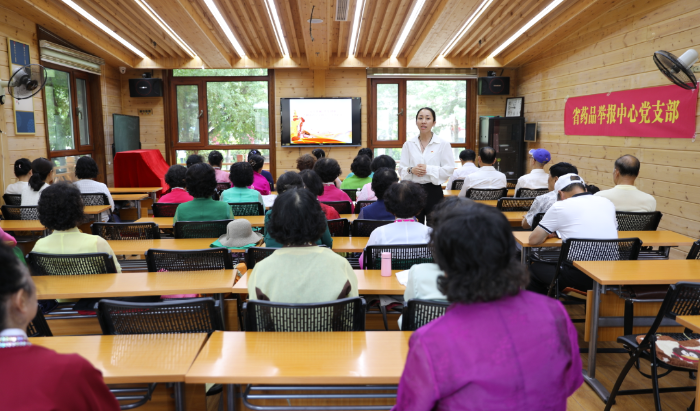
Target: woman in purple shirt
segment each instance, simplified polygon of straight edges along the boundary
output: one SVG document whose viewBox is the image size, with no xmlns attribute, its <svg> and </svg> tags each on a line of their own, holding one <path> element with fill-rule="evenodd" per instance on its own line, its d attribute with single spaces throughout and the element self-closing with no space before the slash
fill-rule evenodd
<svg viewBox="0 0 700 411">
<path fill-rule="evenodd" d="M 508 222 L 502 213 L 495 208 L 480 204 L 467 204 L 441 212 L 431 236 L 434 259 L 446 275 L 438 278 L 438 287 L 452 304 L 445 315 L 420 328 L 411 336 L 407 361 L 398 389 L 396 410 L 508 410 L 566 410 L 567 399 L 583 382 L 576 330 L 560 301 L 523 290 L 530 278 L 515 256 L 515 241 Z"/>
</svg>

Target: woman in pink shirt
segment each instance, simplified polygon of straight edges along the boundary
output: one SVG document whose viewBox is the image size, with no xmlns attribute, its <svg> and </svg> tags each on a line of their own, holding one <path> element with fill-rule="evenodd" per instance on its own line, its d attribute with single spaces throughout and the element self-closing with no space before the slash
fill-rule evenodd
<svg viewBox="0 0 700 411">
<path fill-rule="evenodd" d="M 260 173 L 264 165 L 264 157 L 256 154 L 249 155 L 249 162 L 253 168 L 254 172 L 254 179 L 253 183 L 252 188 L 258 191 L 262 195 L 268 195 L 271 193 L 269 181 Z"/>
<path fill-rule="evenodd" d="M 186 191 L 185 186 L 186 185 L 185 180 L 187 169 L 180 165 L 172 165 L 169 169 L 165 176 L 165 181 L 171 188 L 170 193 L 164 195 L 159 199 L 158 203 L 175 203 L 179 204 L 193 200 L 193 197 Z"/>
<path fill-rule="evenodd" d="M 217 150 L 209 152 L 208 158 L 208 162 L 214 169 L 217 183 L 230 183 L 229 178 L 229 172 L 224 171 L 222 170 L 223 160 L 223 156 L 221 152 Z"/>
<path fill-rule="evenodd" d="M 334 159 L 324 157 L 319 159 L 314 166 L 314 171 L 320 176 L 324 186 L 324 191 L 322 195 L 318 196 L 318 200 L 322 202 L 343 201 L 348 201 L 351 205 L 351 212 L 354 213 L 354 206 L 349 196 L 343 191 L 336 186 L 334 182 L 342 172 L 338 162 Z"/>
</svg>

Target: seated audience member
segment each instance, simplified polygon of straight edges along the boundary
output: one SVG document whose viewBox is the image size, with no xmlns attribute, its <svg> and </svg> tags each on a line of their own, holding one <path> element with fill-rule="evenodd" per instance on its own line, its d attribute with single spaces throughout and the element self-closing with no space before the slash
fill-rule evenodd
<svg viewBox="0 0 700 411">
<path fill-rule="evenodd" d="M 318 197 L 319 195 L 323 194 L 324 189 L 323 184 L 320 177 L 313 170 L 308 169 L 301 171 L 300 175 L 304 184 L 305 188 L 311 192 Z M 339 219 L 340 215 L 335 208 L 319 202 L 323 210 L 327 220 Z"/>
<path fill-rule="evenodd" d="M 556 236 L 558 232 L 564 242 L 567 238 L 590 239 L 618 239 L 617 224 L 614 205 L 607 199 L 587 193 L 584 180 L 576 174 L 565 174 L 556 181 L 554 188 L 559 200 L 549 208 L 540 223 L 532 232 L 529 237 L 530 244 L 535 245 L 542 244 L 547 238 Z M 540 262 L 534 262 L 530 267 L 532 275 L 528 290 L 546 294 L 555 274 L 556 266 Z M 569 287 L 584 291 L 592 289 L 593 280 L 569 264 L 565 264 L 560 273 L 558 282 L 560 290 Z"/>
<path fill-rule="evenodd" d="M 38 305 L 36 288 L 27 269 L 7 246 L 0 245 L 0 295 L 0 362 L 4 371 L 0 374 L 0 398 L 2 398 L 2 408 L 8 410 L 24 410 L 29 409 L 87 411 L 119 411 L 121 406 L 105 384 L 101 372 L 93 367 L 88 361 L 78 354 L 59 354 L 52 350 L 30 343 L 26 334 L 27 327 L 35 317 Z M 38 375 L 42 382 L 37 383 Z"/>
<path fill-rule="evenodd" d="M 121 272 L 121 268 L 116 256 L 107 241 L 99 236 L 83 233 L 76 227 L 84 221 L 84 207 L 80 191 L 69 182 L 59 182 L 46 189 L 39 200 L 38 206 L 39 220 L 45 227 L 53 233 L 37 241 L 32 251 L 47 254 L 73 254 L 106 253 L 112 256 L 117 272 Z"/>
<path fill-rule="evenodd" d="M 10 247 L 12 247 L 16 246 L 17 242 L 15 238 L 11 235 L 7 233 L 1 228 L 0 229 L 0 242 L 1 242 Z"/>
<path fill-rule="evenodd" d="M 432 410 L 463 410 L 468 403 L 469 409 L 528 410 L 566 410 L 568 398 L 583 384 L 577 332 L 562 304 L 556 300 L 522 290 L 528 283 L 528 274 L 516 257 L 515 241 L 508 221 L 497 208 L 478 204 L 457 207 L 441 217 L 431 236 L 434 259 L 445 275 L 438 278 L 438 288 L 452 304 L 444 315 L 415 331 L 410 338 L 407 360 L 398 388 L 395 410 L 427 411 Z"/>
<path fill-rule="evenodd" d="M 371 149 L 367 148 L 361 148 L 358 152 L 356 158 L 359 156 L 363 155 L 367 156 L 370 160 L 370 164 L 373 161 L 374 155 L 373 151 Z M 353 170 L 352 172 L 347 175 L 346 179 L 354 176 L 355 174 Z M 370 180 L 373 176 L 373 174 L 374 170 L 371 170 L 371 174 L 369 176 Z M 340 188 L 344 189 L 347 187 L 342 187 Z M 351 169 L 352 171 L 352 166 Z"/>
<path fill-rule="evenodd" d="M 327 228 L 325 216 L 313 193 L 304 189 L 289 189 L 280 194 L 272 207 L 270 220 L 265 229 L 276 242 L 284 246 L 265 259 L 257 263 L 248 283 L 249 296 L 250 300 L 265 300 L 284 303 L 310 303 L 331 301 L 339 299 L 358 296 L 357 278 L 348 261 L 335 253 L 329 248 L 315 246 Z"/>
<path fill-rule="evenodd" d="M 271 188 L 274 184 L 274 179 L 272 175 L 269 171 L 265 170 L 263 170 L 259 173 L 264 177 L 265 177 Z M 260 151 L 256 149 L 252 149 L 248 154 L 248 161 L 252 155 L 259 155 L 263 157 L 264 160 L 264 157 Z"/>
<path fill-rule="evenodd" d="M 462 167 L 455 170 L 448 180 L 446 184 L 446 190 L 452 190 L 452 184 L 454 180 L 464 180 L 465 177 L 479 170 L 474 163 L 476 158 L 476 154 L 473 150 L 465 149 L 460 152 L 459 156 Z"/>
<path fill-rule="evenodd" d="M 380 155 L 372 160 L 370 168 L 372 172 L 372 178 L 374 177 L 374 173 L 381 168 L 385 167 L 395 171 L 396 169 L 396 164 L 395 160 L 391 157 L 387 155 Z M 372 190 L 372 181 L 363 186 L 361 191 L 357 193 L 357 201 L 373 201 L 377 200 L 377 196 L 375 194 Z"/>
<path fill-rule="evenodd" d="M 165 181 L 170 187 L 171 191 L 160 198 L 158 202 L 161 203 L 177 203 L 179 204 L 193 200 L 193 197 L 186 191 L 186 178 L 187 168 L 186 168 L 178 164 L 171 166 L 165 176 Z"/>
<path fill-rule="evenodd" d="M 107 186 L 103 183 L 93 180 L 97 178 L 99 172 L 97 164 L 91 157 L 85 156 L 79 158 L 76 163 L 75 170 L 75 174 L 78 180 L 73 183 L 80 191 L 82 193 L 102 193 L 106 195 L 108 201 L 112 211 L 115 209 L 113 198 Z M 104 222 L 109 221 L 110 214 L 106 211 L 101 213 L 101 221 Z"/>
<path fill-rule="evenodd" d="M 595 195 L 609 199 L 615 206 L 616 211 L 625 212 L 651 212 L 656 211 L 656 199 L 651 195 L 641 191 L 634 186 L 635 181 L 639 173 L 640 167 L 640 163 L 638 159 L 631 155 L 623 155 L 614 162 L 613 181 L 616 185 L 612 189 L 599 191 Z"/>
<path fill-rule="evenodd" d="M 371 169 L 371 162 L 370 158 L 364 155 L 358 155 L 353 161 L 351 165 L 352 175 L 348 175 L 342 183 L 341 185 L 341 189 L 354 189 L 356 190 L 361 188 L 366 184 L 371 183 L 373 173 Z"/>
<path fill-rule="evenodd" d="M 209 165 L 205 163 L 198 163 L 188 168 L 186 175 L 186 185 L 187 191 L 194 199 L 177 207 L 175 214 L 173 218 L 173 223 L 180 221 L 209 221 L 235 219 L 231 208 L 227 203 L 213 200 L 212 196 L 216 190 L 215 170 Z"/>
<path fill-rule="evenodd" d="M 277 188 L 278 196 L 284 192 L 293 189 L 304 189 L 304 183 L 300 174 L 292 171 L 289 171 L 281 175 L 277 182 Z M 279 243 L 276 239 L 272 237 L 268 228 L 273 214 L 274 207 L 266 212 L 264 221 L 265 227 L 265 247 L 283 247 L 283 243 Z M 333 241 L 326 222 L 326 228 L 325 230 L 315 244 L 320 245 L 322 244 L 331 249 Z"/>
<path fill-rule="evenodd" d="M 375 195 L 377 200 L 373 203 L 362 208 L 358 217 L 359 219 L 380 220 L 393 220 L 395 219 L 394 215 L 387 210 L 384 200 L 384 196 L 387 189 L 392 185 L 398 183 L 399 179 L 397 174 L 394 169 L 384 168 L 379 168 L 374 174 L 371 185 L 372 185 L 372 190 Z"/>
<path fill-rule="evenodd" d="M 311 152 L 316 158 L 318 160 L 322 158 L 325 158 L 325 151 L 322 149 L 318 148 L 313 150 Z M 335 186 L 340 189 L 342 183 L 340 179 L 336 178 L 334 182 Z"/>
<path fill-rule="evenodd" d="M 195 164 L 201 163 L 205 162 L 202 156 L 197 154 L 192 154 L 190 155 L 189 155 L 186 161 L 186 164 L 187 168 L 188 168 Z"/>
<path fill-rule="evenodd" d="M 271 192 L 270 188 L 270 184 L 266 178 L 261 174 L 262 169 L 264 165 L 264 157 L 254 154 L 250 155 L 248 161 L 252 167 L 253 171 L 254 179 L 252 186 L 256 190 L 262 195 L 269 195 Z"/>
<path fill-rule="evenodd" d="M 208 161 L 210 165 L 214 168 L 216 176 L 217 183 L 229 183 L 229 173 L 222 170 L 223 162 L 223 156 L 221 152 L 217 150 L 209 152 Z"/>
<path fill-rule="evenodd" d="M 17 179 L 16 182 L 8 185 L 5 190 L 5 194 L 21 195 L 22 191 L 28 184 L 28 182 L 32 174 L 31 163 L 28 159 L 24 158 L 19 158 L 14 164 L 14 173 Z"/>
<path fill-rule="evenodd" d="M 320 201 L 327 201 L 331 202 L 336 201 L 347 201 L 351 203 L 351 212 L 354 212 L 354 206 L 352 206 L 352 201 L 348 195 L 336 186 L 334 182 L 342 172 L 340 166 L 336 160 L 331 158 L 321 158 L 315 163 L 314 170 L 323 181 L 324 191 L 322 195 L 318 197 Z"/>
<path fill-rule="evenodd" d="M 466 176 L 464 180 L 463 186 L 459 194 L 460 197 L 465 197 L 467 190 L 472 188 L 483 189 L 498 189 L 507 187 L 507 180 L 505 174 L 495 169 L 493 165 L 496 161 L 496 151 L 490 146 L 480 148 L 478 160 L 481 165 L 479 170 Z"/>
<path fill-rule="evenodd" d="M 312 170 L 317 160 L 313 155 L 309 154 L 305 154 L 301 156 L 296 160 L 296 167 L 299 172 L 306 170 Z"/>
<path fill-rule="evenodd" d="M 516 185 L 515 190 L 516 196 L 520 188 L 535 189 L 540 189 L 548 187 L 548 183 L 549 175 L 544 171 L 544 167 L 551 159 L 551 155 L 546 149 L 533 149 L 529 151 L 529 159 L 531 168 L 531 172 L 520 177 Z"/>
<path fill-rule="evenodd" d="M 32 175 L 28 181 L 28 185 L 24 187 L 21 193 L 21 206 L 35 206 L 37 205 L 43 190 L 49 187 L 53 182 L 55 175 L 55 171 L 53 167 L 53 163 L 49 160 L 45 158 L 37 158 L 32 163 Z"/>
<path fill-rule="evenodd" d="M 237 203 L 258 202 L 264 205 L 262 195 L 256 190 L 247 188 L 253 184 L 254 178 L 254 173 L 251 164 L 247 162 L 238 162 L 231 165 L 229 177 L 233 187 L 222 192 L 220 200 L 227 203 Z"/>
<path fill-rule="evenodd" d="M 595 194 L 601 191 L 597 186 L 589 184 L 586 188 L 587 188 L 587 192 L 591 194 Z"/>
<path fill-rule="evenodd" d="M 577 168 L 569 163 L 561 162 L 551 166 L 549 169 L 548 186 L 550 192 L 546 194 L 538 196 L 534 201 L 521 224 L 524 229 L 531 229 L 533 222 L 535 216 L 540 213 L 545 213 L 557 200 L 557 194 L 554 190 L 554 186 L 559 177 L 569 173 L 577 174 L 578 172 Z"/>
</svg>

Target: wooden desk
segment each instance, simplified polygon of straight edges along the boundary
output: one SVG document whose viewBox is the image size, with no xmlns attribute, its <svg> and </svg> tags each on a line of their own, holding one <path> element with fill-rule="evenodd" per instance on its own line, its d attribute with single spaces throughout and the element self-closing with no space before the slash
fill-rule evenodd
<svg viewBox="0 0 700 411">
<path fill-rule="evenodd" d="M 348 252 L 362 252 L 366 246 L 366 245 L 370 237 L 333 237 L 333 243 L 332 250 L 337 253 Z"/>
<path fill-rule="evenodd" d="M 113 194 L 112 197 L 114 201 L 135 201 L 137 209 L 137 218 L 140 219 L 141 217 L 141 201 L 149 197 L 147 194 Z"/>
<path fill-rule="evenodd" d="M 45 227 L 41 224 L 39 220 L 0 220 L 0 228 L 5 231 L 44 231 Z"/>
<path fill-rule="evenodd" d="M 512 227 L 521 227 L 522 225 L 522 221 L 525 216 L 528 212 L 520 211 L 505 211 L 503 213 Z"/>
<path fill-rule="evenodd" d="M 211 243 L 215 242 L 217 238 L 199 239 L 180 239 L 165 238 L 157 240 L 108 240 L 108 243 L 116 255 L 142 255 L 149 249 L 154 248 L 174 250 L 185 250 L 206 249 L 210 248 Z M 244 251 L 242 250 L 231 250 L 234 251 Z"/>
<path fill-rule="evenodd" d="M 143 217 L 145 218 L 140 218 L 135 222 L 140 223 L 146 223 L 155 222 L 162 229 L 173 229 L 173 217 Z M 245 219 L 250 222 L 252 227 L 264 227 L 264 216 L 235 216 L 234 219 Z M 357 214 L 341 214 L 339 218 L 346 218 L 351 222 L 357 219 Z"/>
<path fill-rule="evenodd" d="M 99 216 L 102 212 L 107 211 L 111 209 L 111 205 L 99 205 L 95 206 L 85 206 L 84 209 L 84 214 L 87 215 L 94 215 L 99 222 Z"/>
<path fill-rule="evenodd" d="M 684 235 L 670 231 L 658 230 L 660 231 L 618 231 L 618 238 L 639 238 L 643 241 L 643 246 L 651 246 L 655 247 L 662 246 L 691 246 L 695 240 Z M 531 232 L 527 231 L 513 233 L 517 242 L 524 248 L 537 247 L 561 247 L 562 240 L 555 238 L 548 238 L 543 244 L 537 245 L 530 245 L 529 238 Z"/>
<path fill-rule="evenodd" d="M 108 191 L 112 194 L 149 194 L 155 204 L 156 200 L 157 202 L 156 193 L 162 190 L 162 187 L 110 187 Z"/>
<path fill-rule="evenodd" d="M 405 286 L 401 285 L 398 281 L 395 274 L 402 270 L 392 270 L 392 277 L 381 277 L 381 270 L 354 270 L 358 281 L 358 290 L 360 295 L 404 295 L 405 290 Z M 250 271 L 241 277 L 237 283 L 233 286 L 232 293 L 237 294 L 248 294 L 248 288 L 247 281 Z"/>
</svg>

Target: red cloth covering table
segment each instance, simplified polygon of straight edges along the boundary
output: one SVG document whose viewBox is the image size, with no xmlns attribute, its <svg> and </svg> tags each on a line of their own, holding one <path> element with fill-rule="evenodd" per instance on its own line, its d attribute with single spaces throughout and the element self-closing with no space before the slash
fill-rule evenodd
<svg viewBox="0 0 700 411">
<path fill-rule="evenodd" d="M 121 152 L 117 153 L 114 160 L 114 179 L 115 187 L 163 187 L 163 191 L 158 193 L 159 196 L 170 188 L 165 182 L 164 177 L 169 168 L 160 151 L 156 149 L 142 149 Z"/>
</svg>

